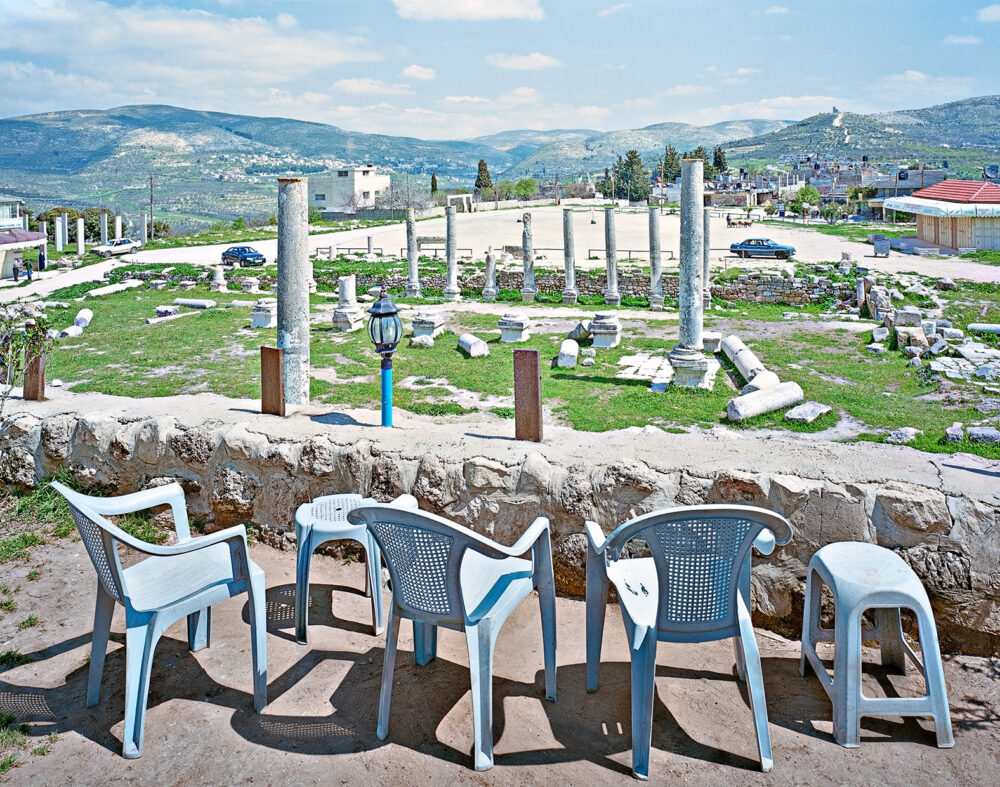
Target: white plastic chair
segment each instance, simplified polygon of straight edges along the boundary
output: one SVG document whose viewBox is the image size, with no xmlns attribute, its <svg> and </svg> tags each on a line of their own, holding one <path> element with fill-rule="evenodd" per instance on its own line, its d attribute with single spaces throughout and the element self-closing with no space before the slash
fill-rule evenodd
<svg viewBox="0 0 1000 787">
<path fill-rule="evenodd" d="M 658 510 L 626 522 L 605 538 L 600 526 L 590 520 L 584 524 L 588 540 L 586 605 L 587 625 L 587 690 L 597 691 L 609 579 L 615 584 L 629 641 L 632 666 L 632 725 L 633 773 L 638 779 L 648 778 L 652 728 L 656 648 L 658 641 L 692 643 L 734 638 L 738 676 L 747 682 L 762 768 L 766 772 L 773 768 L 760 659 L 750 615 L 750 547 L 769 555 L 776 543 L 783 545 L 792 540 L 792 528 L 783 517 L 763 509 L 744 506 L 708 505 Z M 652 557 L 622 558 L 623 549 L 635 536 L 643 537 Z"/>
<path fill-rule="evenodd" d="M 381 557 L 376 543 L 364 525 L 353 525 L 346 519 L 351 510 L 364 503 L 376 503 L 373 499 L 354 494 L 339 494 L 319 497 L 298 507 L 295 517 L 295 529 L 297 544 L 295 616 L 296 640 L 301 643 L 307 643 L 310 565 L 313 553 L 320 545 L 337 540 L 353 540 L 363 545 L 366 559 L 365 594 L 371 599 L 373 631 L 377 636 L 384 630 L 384 617 L 381 576 Z M 414 497 L 404 494 L 393 500 L 391 504 L 416 509 L 418 505 Z"/>
<path fill-rule="evenodd" d="M 175 483 L 115 498 L 99 498 L 80 494 L 55 481 L 51 485 L 65 497 L 83 542 L 97 572 L 98 583 L 87 697 L 88 708 L 99 701 L 101 680 L 112 618 L 116 602 L 124 605 L 126 620 L 126 641 L 125 708 L 123 756 L 137 759 L 142 753 L 146 707 L 153 653 L 159 637 L 172 624 L 186 615 L 190 650 L 195 651 L 210 645 L 210 606 L 246 592 L 249 597 L 255 711 L 261 712 L 267 704 L 266 665 L 265 579 L 263 571 L 248 558 L 245 527 L 236 526 L 205 536 L 191 539 L 183 490 Z M 160 547 L 134 538 L 105 519 L 103 515 L 120 515 L 162 505 L 171 506 L 178 544 Z M 117 549 L 119 543 L 151 557 L 122 570 Z"/>
<path fill-rule="evenodd" d="M 413 620 L 416 664 L 424 665 L 436 656 L 437 626 L 465 632 L 469 652 L 474 731 L 474 766 L 478 772 L 493 767 L 492 706 L 492 662 L 495 640 L 504 621 L 534 587 L 538 590 L 542 624 L 546 699 L 556 701 L 556 652 L 555 591 L 548 520 L 539 516 L 512 547 L 502 546 L 444 518 L 424 512 L 371 503 L 354 509 L 347 518 L 354 523 L 364 523 L 377 541 L 388 566 L 393 591 L 385 651 L 377 731 L 379 740 L 387 737 L 396 647 L 402 617 Z M 531 550 L 531 560 L 517 557 Z"/>
</svg>

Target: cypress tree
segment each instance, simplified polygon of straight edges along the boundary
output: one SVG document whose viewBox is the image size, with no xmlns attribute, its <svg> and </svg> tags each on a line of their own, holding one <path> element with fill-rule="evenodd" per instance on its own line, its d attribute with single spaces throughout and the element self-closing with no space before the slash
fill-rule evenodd
<svg viewBox="0 0 1000 787">
<path fill-rule="evenodd" d="M 492 187 L 492 183 L 487 164 L 484 159 L 480 159 L 478 163 L 478 171 L 475 183 L 475 188 L 478 190 L 487 189 Z"/>
<path fill-rule="evenodd" d="M 438 184 L 436 174 L 432 173 L 430 188 L 431 194 L 437 193 L 438 189 Z"/>
</svg>

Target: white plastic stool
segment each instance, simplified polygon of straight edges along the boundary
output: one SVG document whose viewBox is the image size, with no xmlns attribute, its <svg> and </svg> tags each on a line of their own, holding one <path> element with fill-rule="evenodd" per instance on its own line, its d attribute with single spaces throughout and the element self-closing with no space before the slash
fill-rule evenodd
<svg viewBox="0 0 1000 787">
<path fill-rule="evenodd" d="M 926 591 L 915 573 L 896 553 L 876 545 L 856 542 L 839 542 L 822 547 L 811 558 L 808 569 L 799 674 L 805 676 L 808 660 L 832 702 L 834 738 L 844 747 L 860 746 L 860 717 L 930 716 L 934 719 L 938 747 L 947 748 L 954 746 L 946 690 L 935 624 Z M 907 655 L 923 671 L 927 692 L 923 697 L 903 698 L 869 698 L 862 694 L 862 641 L 875 639 L 880 643 L 882 665 L 896 667 L 905 674 Z M 910 608 L 917 617 L 923 663 L 903 639 L 899 608 Z M 821 586 L 824 582 L 831 590 L 836 604 L 834 629 L 820 628 Z M 835 642 L 834 673 L 832 681 L 814 648 L 818 641 Z M 875 611 L 876 627 L 862 630 L 861 616 L 868 608 Z"/>
</svg>

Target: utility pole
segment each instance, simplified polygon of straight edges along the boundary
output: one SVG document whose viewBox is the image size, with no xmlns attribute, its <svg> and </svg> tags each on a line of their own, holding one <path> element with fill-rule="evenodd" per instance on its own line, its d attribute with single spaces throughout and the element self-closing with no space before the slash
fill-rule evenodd
<svg viewBox="0 0 1000 787">
<path fill-rule="evenodd" d="M 150 241 L 155 240 L 154 219 L 154 177 L 152 172 L 149 177 L 149 187 L 150 191 L 149 196 L 149 204 L 150 208 L 149 213 L 150 216 L 149 221 L 149 235 Z"/>
</svg>

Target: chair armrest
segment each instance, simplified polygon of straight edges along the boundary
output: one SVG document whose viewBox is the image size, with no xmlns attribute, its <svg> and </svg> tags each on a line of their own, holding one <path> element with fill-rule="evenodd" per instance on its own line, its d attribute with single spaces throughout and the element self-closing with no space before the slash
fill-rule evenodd
<svg viewBox="0 0 1000 787">
<path fill-rule="evenodd" d="M 151 556 L 167 557 L 194 552 L 224 542 L 236 540 L 242 542 L 244 555 L 246 557 L 246 530 L 244 525 L 237 525 L 208 535 L 191 538 L 173 545 L 164 546 L 156 545 L 137 539 L 121 531 L 115 534 L 115 540 L 135 550 Z"/>
<path fill-rule="evenodd" d="M 494 543 L 490 544 L 492 548 L 502 553 L 512 557 L 521 555 L 528 551 L 543 536 L 549 538 L 550 523 L 548 519 L 544 517 L 538 517 L 532 524 L 522 535 L 515 544 L 509 547 Z"/>
<path fill-rule="evenodd" d="M 776 540 L 774 535 L 770 530 L 765 528 L 758 534 L 753 543 L 754 548 L 761 554 L 768 555 L 773 552 L 776 544 Z"/>
<path fill-rule="evenodd" d="M 414 510 L 419 510 L 419 505 L 417 500 L 414 496 L 407 494 L 403 494 L 392 500 L 389 504 L 395 506 L 402 508 Z"/>
<path fill-rule="evenodd" d="M 172 512 L 175 529 L 179 541 L 186 541 L 191 539 L 183 489 L 177 482 L 125 495 L 105 498 L 88 497 L 86 501 L 89 508 L 100 515 L 119 515 L 141 511 L 163 505 L 170 505 Z"/>
<path fill-rule="evenodd" d="M 587 520 L 584 524 L 584 528 L 590 549 L 596 554 L 602 554 L 607 543 L 607 539 L 599 525 L 593 521 Z"/>
</svg>

